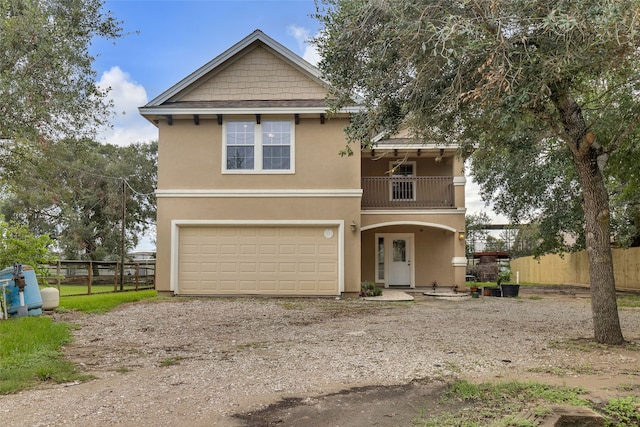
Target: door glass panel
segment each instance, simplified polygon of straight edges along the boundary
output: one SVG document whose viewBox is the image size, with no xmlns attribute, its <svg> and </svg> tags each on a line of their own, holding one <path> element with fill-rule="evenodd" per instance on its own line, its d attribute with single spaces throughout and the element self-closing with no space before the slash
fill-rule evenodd
<svg viewBox="0 0 640 427">
<path fill-rule="evenodd" d="M 406 240 L 393 240 L 393 261 L 396 262 L 406 262 Z"/>
<path fill-rule="evenodd" d="M 384 238 L 378 238 L 377 251 L 377 278 L 380 280 L 384 280 L 384 256 L 385 258 L 384 249 Z"/>
</svg>

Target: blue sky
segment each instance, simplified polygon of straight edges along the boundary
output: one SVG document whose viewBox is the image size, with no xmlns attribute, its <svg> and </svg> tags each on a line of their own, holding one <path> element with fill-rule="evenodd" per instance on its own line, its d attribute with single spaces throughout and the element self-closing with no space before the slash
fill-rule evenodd
<svg viewBox="0 0 640 427">
<path fill-rule="evenodd" d="M 122 24 L 124 30 L 128 35 L 114 41 L 95 40 L 91 48 L 92 54 L 97 56 L 94 67 L 98 74 L 98 85 L 111 88 L 110 95 L 115 105 L 112 128 L 103 130 L 98 137 L 101 141 L 118 145 L 127 145 L 133 142 L 157 140 L 157 129 L 140 116 L 137 109 L 257 29 L 262 31 L 308 61 L 315 64 L 318 59 L 316 52 L 306 41 L 320 30 L 321 24 L 311 16 L 316 12 L 314 0 L 106 0 L 105 6 Z M 502 218 L 496 217 L 480 198 L 475 185 L 468 178 L 467 187 L 467 206 L 470 213 L 485 211 L 499 222 L 507 222 Z"/>
<path fill-rule="evenodd" d="M 138 115 L 137 109 L 257 29 L 261 30 L 299 55 L 313 63 L 317 61 L 315 50 L 305 41 L 317 33 L 320 23 L 310 15 L 316 12 L 314 0 L 182 0 L 107 0 L 104 5 L 122 25 L 126 36 L 116 40 L 94 40 L 90 53 L 96 56 L 94 67 L 98 74 L 98 85 L 111 88 L 111 97 L 115 105 L 112 129 L 106 129 L 98 136 L 101 141 L 119 145 L 125 145 L 139 141 L 149 141 L 157 138 L 157 130 Z"/>
</svg>

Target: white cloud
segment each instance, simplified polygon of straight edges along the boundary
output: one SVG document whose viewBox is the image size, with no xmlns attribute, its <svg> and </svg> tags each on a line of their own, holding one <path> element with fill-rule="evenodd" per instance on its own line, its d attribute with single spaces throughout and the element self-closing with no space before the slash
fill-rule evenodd
<svg viewBox="0 0 640 427">
<path fill-rule="evenodd" d="M 321 58 L 315 46 L 311 44 L 310 40 L 312 37 L 307 29 L 293 25 L 288 27 L 288 34 L 292 35 L 296 40 L 298 44 L 300 50 L 303 52 L 302 57 L 308 62 L 314 65 L 317 65 Z"/>
<path fill-rule="evenodd" d="M 470 176 L 467 176 L 467 181 L 465 187 L 465 205 L 467 210 L 467 214 L 473 214 L 486 213 L 493 224 L 508 224 L 509 220 L 501 214 L 494 212 L 492 204 L 488 204 L 481 198 L 479 185 L 472 180 Z"/>
<path fill-rule="evenodd" d="M 108 96 L 113 102 L 113 111 L 114 115 L 111 122 L 112 128 L 102 130 L 98 136 L 98 141 L 115 145 L 124 146 L 137 142 L 156 140 L 158 136 L 157 128 L 151 124 L 139 114 L 138 107 L 145 105 L 148 101 L 145 88 L 131 79 L 130 75 L 116 66 L 103 73 L 97 85 L 102 89 L 110 88 Z"/>
</svg>

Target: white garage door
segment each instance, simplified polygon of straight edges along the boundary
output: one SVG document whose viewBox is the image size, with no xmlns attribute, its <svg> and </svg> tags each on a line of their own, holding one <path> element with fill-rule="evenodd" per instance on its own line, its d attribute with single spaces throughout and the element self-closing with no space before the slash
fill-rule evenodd
<svg viewBox="0 0 640 427">
<path fill-rule="evenodd" d="M 182 226 L 179 231 L 178 276 L 178 294 L 193 295 L 339 295 L 338 228 L 334 226 L 299 226 L 295 227 L 271 226 Z"/>
</svg>

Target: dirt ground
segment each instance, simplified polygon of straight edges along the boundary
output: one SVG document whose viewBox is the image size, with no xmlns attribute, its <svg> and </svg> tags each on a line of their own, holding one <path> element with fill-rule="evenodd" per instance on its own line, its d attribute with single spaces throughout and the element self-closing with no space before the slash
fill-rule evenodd
<svg viewBox="0 0 640 427">
<path fill-rule="evenodd" d="M 314 398 L 292 398 L 283 400 L 260 411 L 234 415 L 246 427 L 271 427 L 284 426 L 293 427 L 360 426 L 382 427 L 411 426 L 414 418 L 422 411 L 434 414 L 446 411 L 455 411 L 465 406 L 465 402 L 441 402 L 440 397 L 447 386 L 444 382 L 437 380 L 433 382 L 425 381 L 415 381 L 405 385 L 360 387 Z"/>
<path fill-rule="evenodd" d="M 440 399 L 448 383 L 460 378 L 476 382 L 519 380 L 586 388 L 590 401 L 604 402 L 615 396 L 640 395 L 640 308 L 623 309 L 624 331 L 628 345 L 612 347 L 595 345 L 588 337 L 592 330 L 588 289 L 564 287 L 525 287 L 518 299 L 485 297 L 458 302 L 440 301 L 418 294 L 414 303 L 371 303 L 358 300 L 256 299 L 173 299 L 152 303 L 129 304 L 104 315 L 56 314 L 56 320 L 76 323 L 75 342 L 64 349 L 65 355 L 96 379 L 87 382 L 57 385 L 49 384 L 14 395 L 0 396 L 0 421 L 10 418 L 15 426 L 101 426 L 348 427 L 409 427 L 420 413 L 432 414 L 466 408 L 467 402 Z"/>
<path fill-rule="evenodd" d="M 474 410 L 469 402 L 445 400 L 440 399 L 447 386 L 447 382 L 441 378 L 419 380 L 403 385 L 362 387 L 345 390 L 315 398 L 286 398 L 259 411 L 234 414 L 235 418 L 241 421 L 241 427 L 324 427 L 329 426 L 352 427 L 366 426 L 377 427 L 389 427 L 412 426 L 417 414 L 422 413 L 434 415 L 446 412 L 456 412 L 462 410 Z M 532 381 L 561 386 L 581 387 L 589 391 L 588 399 L 600 403 L 621 395 L 620 390 L 629 391 L 633 394 L 640 395 L 640 367 L 636 358 L 640 351 L 640 340 L 625 347 L 609 348 L 591 348 L 588 366 L 581 373 L 566 373 L 551 369 L 547 372 L 519 372 L 515 375 L 492 374 L 476 378 L 475 381 Z M 576 298 L 585 299 L 590 298 L 588 290 L 580 287 L 549 286 L 526 288 L 520 296 L 526 298 L 540 298 L 557 301 Z M 619 356 L 618 364 L 612 365 L 608 356 L 613 352 Z M 588 339 L 582 343 L 576 342 L 576 346 L 593 346 Z M 633 335 L 636 340 L 640 337 Z"/>
</svg>

